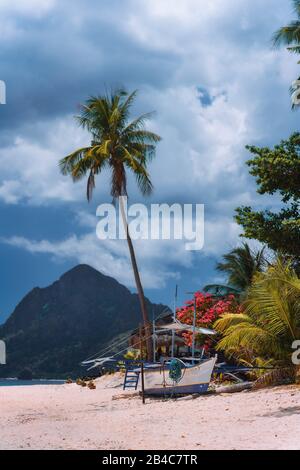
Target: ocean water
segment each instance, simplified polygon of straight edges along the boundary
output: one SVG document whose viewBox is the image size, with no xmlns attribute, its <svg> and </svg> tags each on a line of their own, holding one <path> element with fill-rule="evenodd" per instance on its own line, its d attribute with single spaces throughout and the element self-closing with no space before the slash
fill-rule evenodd
<svg viewBox="0 0 300 470">
<path fill-rule="evenodd" d="M 24 386 L 45 385 L 60 385 L 65 383 L 65 381 L 61 380 L 33 380 L 29 381 L 13 379 L 0 379 L 0 387 L 5 386 Z"/>
</svg>

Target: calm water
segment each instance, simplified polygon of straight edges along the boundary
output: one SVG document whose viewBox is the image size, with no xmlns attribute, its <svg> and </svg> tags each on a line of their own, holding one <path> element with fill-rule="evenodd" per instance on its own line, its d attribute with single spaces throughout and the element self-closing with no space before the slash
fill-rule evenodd
<svg viewBox="0 0 300 470">
<path fill-rule="evenodd" d="M 38 380 L 26 381 L 14 379 L 0 379 L 0 387 L 3 386 L 22 386 L 47 385 L 56 385 L 65 383 L 65 381 L 61 380 Z"/>
</svg>

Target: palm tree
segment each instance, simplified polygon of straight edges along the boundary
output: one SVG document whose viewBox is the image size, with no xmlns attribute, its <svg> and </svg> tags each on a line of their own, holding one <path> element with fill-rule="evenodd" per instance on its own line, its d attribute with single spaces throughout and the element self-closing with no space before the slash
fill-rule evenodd
<svg viewBox="0 0 300 470">
<path fill-rule="evenodd" d="M 297 20 L 292 21 L 287 25 L 277 30 L 273 36 L 273 41 L 275 46 L 287 45 L 290 52 L 299 53 L 300 51 L 300 0 L 292 0 L 293 6 L 294 6 L 294 10 L 297 16 Z"/>
<path fill-rule="evenodd" d="M 293 0 L 294 10 L 297 16 L 297 20 L 292 21 L 292 22 L 276 31 L 273 36 L 273 42 L 275 47 L 279 47 L 283 45 L 288 46 L 287 49 L 292 53 L 300 53 L 300 0 Z M 290 92 L 292 96 L 292 108 L 293 110 L 299 107 L 300 101 L 300 89 L 299 85 L 300 81 L 300 77 L 296 80 L 295 80 L 290 88 Z"/>
<path fill-rule="evenodd" d="M 300 338 L 300 280 L 289 264 L 284 263 L 280 258 L 273 266 L 269 267 L 267 271 L 256 275 L 249 290 L 247 299 L 244 304 L 242 313 L 229 313 L 224 315 L 215 323 L 214 328 L 223 336 L 216 348 L 222 350 L 228 355 L 233 357 L 240 361 L 258 365 L 273 366 L 274 370 L 266 373 L 259 379 L 259 383 L 268 384 L 279 381 L 288 377 L 295 380 L 300 368 L 292 364 L 292 343 Z"/>
<path fill-rule="evenodd" d="M 103 96 L 90 97 L 80 110 L 80 114 L 77 118 L 79 124 L 91 133 L 91 142 L 90 146 L 78 149 L 60 161 L 60 167 L 63 174 L 70 175 L 75 182 L 87 176 L 87 198 L 90 202 L 95 185 L 95 177 L 101 173 L 106 167 L 111 173 L 111 194 L 114 201 L 119 198 L 121 211 L 127 235 L 127 239 L 136 286 L 139 298 L 147 341 L 148 359 L 152 358 L 151 330 L 147 312 L 145 299 L 133 246 L 125 216 L 122 197 L 127 195 L 127 171 L 132 172 L 135 177 L 139 188 L 143 195 L 149 195 L 153 188 L 147 169 L 147 164 L 155 156 L 156 144 L 162 139 L 158 135 L 145 129 L 145 122 L 151 117 L 152 113 L 144 114 L 130 122 L 129 118 L 131 109 L 138 91 L 129 94 L 124 90 L 119 90 Z"/>
<path fill-rule="evenodd" d="M 243 243 L 241 247 L 236 248 L 223 256 L 224 261 L 217 264 L 216 269 L 227 274 L 228 274 L 228 283 L 239 290 L 246 291 L 251 284 L 254 274 L 263 270 L 266 262 L 264 256 L 264 248 L 256 252 L 252 251 L 247 243 Z"/>
</svg>

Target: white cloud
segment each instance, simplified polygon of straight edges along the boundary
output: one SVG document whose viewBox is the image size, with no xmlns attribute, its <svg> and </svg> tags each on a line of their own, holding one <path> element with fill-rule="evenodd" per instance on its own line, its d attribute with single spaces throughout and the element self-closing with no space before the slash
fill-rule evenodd
<svg viewBox="0 0 300 470">
<path fill-rule="evenodd" d="M 187 0 L 180 2 L 174 2 L 171 8 L 169 0 L 154 0 L 150 3 L 146 0 L 133 0 L 130 2 L 131 6 L 124 19 L 124 25 L 132 36 L 143 44 L 147 48 L 153 48 L 165 50 L 172 48 L 173 52 L 186 52 L 186 46 L 187 40 L 193 39 L 188 46 L 192 49 L 195 44 L 195 39 L 199 34 L 199 28 L 203 33 L 203 28 L 208 29 L 210 21 L 216 21 L 221 14 L 225 17 L 228 11 L 232 13 L 234 1 L 228 0 L 229 4 L 224 11 L 222 0 L 216 0 L 208 2 L 205 0 Z"/>
<path fill-rule="evenodd" d="M 13 0 L 15 1 L 7 0 L 1 0 L 0 5 L 0 13 L 6 15 L 13 14 L 28 15 L 32 17 L 39 17 L 43 15 L 48 13 L 50 10 L 54 8 L 57 3 L 57 0 Z"/>
<path fill-rule="evenodd" d="M 59 171 L 58 160 L 73 150 L 73 146 L 80 146 L 86 137 L 84 133 L 75 124 L 71 118 L 65 118 L 36 127 L 36 131 L 41 133 L 39 140 L 25 137 L 16 137 L 13 145 L 5 148 L 0 148 L 0 198 L 9 204 L 15 204 L 25 199 L 30 204 L 37 205 L 54 201 L 58 202 L 79 200 L 84 193 L 84 183 L 80 183 L 75 186 L 69 177 L 62 176 Z M 46 131 L 46 145 L 43 139 Z"/>
<path fill-rule="evenodd" d="M 298 116 L 290 112 L 288 89 L 291 82 L 298 74 L 296 60 L 285 51 L 272 51 L 270 39 L 273 31 L 282 24 L 284 17 L 288 20 L 289 8 L 276 0 L 225 0 L 187 0 L 170 4 L 170 0 L 130 0 L 94 2 L 89 10 L 83 1 L 65 2 L 27 0 L 23 2 L 2 0 L 0 10 L 8 18 L 2 34 L 13 50 L 13 37 L 26 23 L 26 17 L 42 16 L 51 12 L 56 20 L 45 32 L 50 51 L 43 62 L 37 53 L 37 68 L 49 61 L 54 80 L 51 85 L 58 88 L 62 99 L 73 81 L 89 93 L 90 75 L 99 88 L 111 78 L 141 90 L 136 109 L 142 112 L 154 109 L 158 112 L 150 126 L 163 137 L 150 171 L 155 187 L 154 199 L 158 202 L 192 202 L 206 204 L 206 239 L 203 254 L 216 256 L 238 244 L 240 230 L 232 218 L 235 207 L 241 204 L 257 204 L 262 198 L 256 195 L 254 181 L 249 178 L 245 162 L 248 156 L 244 148 L 247 143 L 274 144 L 297 126 Z M 0 199 L 7 204 L 16 204 L 25 201 L 29 204 L 54 204 L 85 200 L 85 182 L 73 184 L 71 180 L 59 174 L 58 159 L 88 142 L 88 136 L 76 126 L 71 116 L 53 117 L 47 120 L 39 119 L 39 102 L 33 112 L 38 114 L 33 125 L 26 123 L 17 130 L 13 144 L 0 148 Z M 90 264 L 125 283 L 134 285 L 125 243 L 99 243 L 93 232 L 80 237 L 75 235 L 60 242 L 33 241 L 14 237 L 8 242 L 32 252 L 47 253 L 56 258 L 72 259 Z M 137 242 L 137 252 L 143 268 L 142 277 L 147 287 L 160 287 L 173 276 L 174 266 L 189 268 L 195 257 L 184 250 L 184 245 L 165 242 Z M 109 201 L 109 177 L 105 173 L 98 182 L 95 198 Z M 77 215 L 78 224 L 92 230 L 94 226 L 94 217 L 82 212 Z M 33 38 L 27 36 L 34 60 L 36 52 L 34 46 L 41 33 L 33 27 Z M 197 87 L 206 88 L 211 103 L 202 104 Z M 129 189 L 132 203 L 137 197 L 137 191 L 130 178 Z M 14 18 L 23 15 L 24 23 L 16 25 Z M 64 13 L 68 15 L 68 35 L 63 21 Z M 74 108 L 79 97 L 75 87 Z M 163 77 L 164 70 L 172 71 Z"/>
<path fill-rule="evenodd" d="M 221 216 L 216 219 L 211 221 L 207 221 L 205 225 L 205 241 L 204 254 L 207 255 L 219 256 L 229 251 L 237 245 L 239 241 L 239 236 L 241 232 L 241 228 L 233 221 L 231 217 L 221 217 Z"/>
<path fill-rule="evenodd" d="M 218 194 L 219 190 L 226 194 L 225 200 L 232 200 L 231 208 L 236 204 L 236 200 L 245 190 L 242 174 L 245 157 L 240 156 L 249 131 L 246 126 L 247 112 L 227 103 L 223 94 L 216 98 L 211 105 L 206 107 L 201 105 L 196 87 L 177 86 L 164 91 L 149 89 L 145 94 L 144 102 L 147 107 L 154 107 L 159 110 L 157 117 L 150 125 L 163 136 L 163 141 L 158 148 L 157 157 L 150 168 L 155 187 L 155 197 L 161 202 L 165 202 L 173 194 L 187 194 L 196 203 L 219 203 Z M 59 174 L 58 163 L 59 159 L 75 148 L 88 144 L 88 136 L 77 127 L 71 117 L 38 125 L 35 132 L 36 137 L 17 137 L 13 146 L 0 149 L 0 166 L 2 181 L 0 185 L 0 197 L 7 203 L 17 203 L 23 199 L 32 204 L 41 204 L 53 201 L 84 201 L 84 182 L 74 185 L 69 177 L 64 177 Z M 99 176 L 98 185 L 101 189 L 101 198 L 96 191 L 96 196 L 102 201 L 105 194 L 109 198 L 109 177 L 105 174 Z M 130 191 L 134 199 L 137 192 L 135 185 L 130 184 Z"/>
<path fill-rule="evenodd" d="M 157 157 L 151 165 L 151 169 L 155 190 L 155 199 L 161 202 L 169 200 L 179 203 L 182 199 L 186 202 L 203 203 L 208 206 L 206 217 L 210 217 L 212 212 L 220 211 L 224 215 L 225 205 L 227 214 L 232 214 L 235 207 L 242 201 L 251 199 L 255 191 L 247 189 L 247 170 L 245 166 L 245 161 L 247 157 L 244 146 L 247 141 L 251 141 L 253 130 L 247 110 L 227 101 L 225 95 L 219 95 L 209 107 L 201 105 L 196 87 L 190 87 L 178 86 L 164 91 L 152 90 L 149 94 L 152 106 L 160 111 L 153 125 L 154 130 L 163 134 L 163 140 L 159 146 Z"/>
<path fill-rule="evenodd" d="M 288 74 L 286 65 L 293 63 L 292 57 L 270 49 L 270 36 L 286 9 L 278 5 L 274 9 L 274 0 L 258 1 L 227 0 L 225 9 L 223 1 L 189 0 L 172 5 L 166 0 L 128 0 L 120 5 L 123 13 L 115 17 L 112 10 L 119 2 L 104 2 L 101 9 L 94 8 L 93 16 L 83 6 L 83 2 L 78 0 L 70 10 L 74 31 L 76 50 L 72 51 L 72 43 L 61 38 L 62 48 L 67 47 L 68 57 L 80 54 L 86 58 L 88 46 L 93 52 L 95 45 L 91 37 L 89 42 L 79 19 L 84 18 L 85 26 L 96 17 L 99 22 L 110 22 L 112 30 L 125 33 L 155 62 L 172 59 L 174 63 L 174 74 L 168 78 L 168 85 L 160 85 L 160 79 L 154 87 L 149 76 L 149 83 L 143 84 L 138 105 L 140 110 L 157 109 L 157 118 L 151 125 L 164 138 L 158 149 L 156 161 L 149 167 L 156 189 L 155 197 L 159 200 L 185 195 L 191 200 L 217 206 L 221 201 L 227 201 L 227 215 L 247 193 L 248 199 L 255 199 L 254 187 L 248 188 L 249 181 L 244 163 L 247 157 L 243 145 L 269 137 L 270 125 L 281 127 L 284 119 L 276 110 L 284 97 L 275 103 L 282 90 L 288 90 L 289 77 L 294 78 L 294 67 L 290 66 Z M 74 125 L 71 118 L 67 117 L 44 124 L 35 124 L 35 133 L 22 129 L 23 134 L 15 136 L 14 144 L 0 151 L 0 197 L 7 203 L 15 203 L 24 199 L 33 204 L 60 201 L 83 200 L 84 189 L 59 176 L 56 162 L 62 155 L 87 142 L 87 136 Z M 68 5 L 64 2 L 42 2 L 37 6 L 35 0 L 15 3 L 20 11 L 52 10 L 54 15 L 59 15 Z M 113 63 L 114 70 L 119 67 L 118 79 L 122 80 L 123 64 L 119 57 L 107 57 L 106 48 L 99 42 L 98 47 L 100 56 Z M 213 100 L 211 106 L 201 106 L 197 86 L 206 87 Z M 54 44 L 63 32 L 59 23 L 58 31 L 48 33 Z M 128 48 L 128 57 L 132 56 L 132 45 L 116 42 L 115 48 Z M 163 56 L 152 54 L 158 49 L 163 49 Z M 270 14 L 267 21 L 263 13 L 267 7 Z M 51 60 L 59 52 L 51 48 Z M 135 198 L 136 191 L 132 185 L 129 189 Z M 6 0 L 2 9 L 9 9 Z M 122 34 L 114 40 L 122 40 Z M 274 96 L 269 90 L 274 87 Z"/>
<path fill-rule="evenodd" d="M 20 182 L 16 180 L 3 180 L 2 184 L 0 186 L 0 199 L 1 199 L 7 204 L 17 204 L 19 201 L 19 196 L 20 192 L 22 195 L 22 186 Z"/>
<path fill-rule="evenodd" d="M 89 233 L 80 237 L 75 235 L 61 241 L 52 242 L 47 240 L 30 240 L 23 237 L 13 237 L 5 239 L 1 238 L 1 242 L 23 249 L 33 254 L 38 253 L 51 255 L 54 260 L 72 260 L 78 263 L 88 264 L 103 273 L 112 276 L 120 282 L 130 287 L 135 287 L 134 279 L 130 263 L 126 241 L 115 240 L 99 241 L 94 233 Z M 177 262 L 178 266 L 187 264 L 187 259 L 183 257 L 184 253 L 184 248 L 182 245 L 177 252 L 178 244 L 163 242 L 163 244 L 155 242 L 145 243 L 141 241 L 136 243 L 138 258 L 141 262 L 141 269 L 140 271 L 143 284 L 147 289 L 156 289 L 164 287 L 167 281 L 171 279 L 178 279 L 180 276 L 179 271 L 171 267 L 172 263 Z"/>
<path fill-rule="evenodd" d="M 186 251 L 185 240 L 134 240 L 143 285 L 148 289 L 162 289 L 169 280 L 180 279 L 180 269 L 192 269 L 199 260 L 199 256 L 218 256 L 236 246 L 240 229 L 229 217 L 205 223 L 205 245 L 203 250 L 199 252 L 192 252 Z M 77 219 L 83 227 L 94 228 L 94 230 L 80 236 L 73 235 L 63 240 L 54 241 L 44 240 L 31 240 L 24 237 L 15 236 L 0 239 L 1 243 L 20 248 L 33 254 L 38 253 L 51 255 L 54 260 L 73 260 L 78 263 L 85 263 L 106 274 L 115 278 L 120 282 L 130 287 L 135 286 L 126 240 L 98 240 L 95 231 L 97 220 L 93 215 L 83 212 L 78 212 Z"/>
</svg>

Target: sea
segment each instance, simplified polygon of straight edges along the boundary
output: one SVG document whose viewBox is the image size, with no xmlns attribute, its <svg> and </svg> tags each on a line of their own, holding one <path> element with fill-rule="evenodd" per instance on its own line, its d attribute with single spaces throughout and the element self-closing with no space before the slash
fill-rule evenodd
<svg viewBox="0 0 300 470">
<path fill-rule="evenodd" d="M 25 386 L 46 385 L 60 385 L 65 383 L 65 381 L 63 380 L 27 380 L 29 381 L 14 379 L 0 379 L 0 387 L 5 386 Z"/>
</svg>

